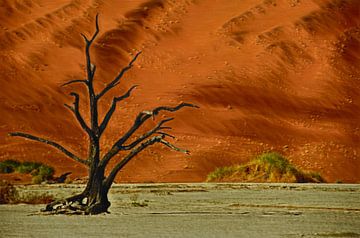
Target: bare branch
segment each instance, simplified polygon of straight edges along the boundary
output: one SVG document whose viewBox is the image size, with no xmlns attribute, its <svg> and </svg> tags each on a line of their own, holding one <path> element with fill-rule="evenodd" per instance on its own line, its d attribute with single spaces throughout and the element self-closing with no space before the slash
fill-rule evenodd
<svg viewBox="0 0 360 238">
<path fill-rule="evenodd" d="M 80 33 L 84 40 L 87 45 L 89 42 L 88 38 L 82 33 Z"/>
<path fill-rule="evenodd" d="M 171 138 L 175 139 L 176 137 L 167 133 L 163 132 L 156 132 L 156 134 L 158 134 L 170 137 Z"/>
<path fill-rule="evenodd" d="M 124 147 L 123 144 L 140 128 L 143 123 L 151 117 L 155 117 L 160 111 L 166 111 L 173 112 L 179 110 L 184 107 L 191 107 L 198 108 L 198 106 L 192 104 L 186 103 L 182 103 L 175 107 L 166 107 L 164 106 L 158 107 L 151 111 L 146 111 L 140 112 L 136 118 L 134 123 L 132 127 L 117 141 L 115 143 L 112 147 L 112 149 L 105 154 L 101 162 L 104 166 L 121 150 L 122 150 L 129 147 Z M 172 129 L 170 128 L 164 128 L 167 129 Z"/>
<path fill-rule="evenodd" d="M 88 81 L 84 79 L 85 80 L 81 80 L 77 79 L 78 80 L 72 80 L 61 85 L 62 87 L 65 86 L 75 83 L 83 83 L 87 85 L 88 85 Z"/>
<path fill-rule="evenodd" d="M 105 182 L 105 184 L 106 188 L 110 188 L 110 187 L 114 180 L 118 172 L 135 156 L 140 152 L 149 146 L 157 142 L 160 142 L 163 138 L 165 136 L 155 136 L 143 143 L 139 146 L 135 148 L 125 157 L 114 167 L 108 176 Z"/>
<path fill-rule="evenodd" d="M 100 135 L 103 133 L 107 126 L 113 114 L 116 109 L 116 107 L 117 103 L 127 98 L 131 95 L 132 90 L 133 90 L 139 85 L 134 85 L 123 95 L 122 96 L 113 98 L 112 104 L 105 116 L 101 124 L 100 125 L 100 130 L 99 128 L 100 134 Z"/>
<path fill-rule="evenodd" d="M 170 121 L 174 120 L 174 118 L 168 118 L 161 121 L 152 129 L 142 135 L 137 139 L 135 141 L 128 145 L 121 146 L 120 149 L 121 150 L 130 150 L 132 149 L 140 143 L 154 134 L 157 133 L 164 135 L 167 133 L 165 133 L 159 132 L 160 128 L 162 128 L 162 125 Z"/>
<path fill-rule="evenodd" d="M 184 153 L 189 154 L 190 152 L 186 150 L 178 148 L 169 142 L 164 140 L 165 136 L 166 135 L 161 135 L 159 136 L 155 136 L 142 143 L 142 144 L 131 150 L 131 152 L 120 161 L 112 170 L 106 180 L 105 183 L 106 188 L 110 188 L 110 187 L 114 180 L 118 172 L 135 156 L 143 150 L 149 146 L 159 142 L 174 150 Z"/>
<path fill-rule="evenodd" d="M 151 112 L 149 113 L 153 116 L 155 116 L 161 111 L 168 111 L 173 112 L 178 110 L 184 107 L 189 107 L 200 108 L 196 105 L 195 105 L 188 103 L 180 103 L 179 105 L 175 107 L 171 107 L 161 106 L 156 108 Z"/>
<path fill-rule="evenodd" d="M 91 39 L 90 42 L 93 42 L 96 37 L 97 36 L 99 32 L 99 28 L 98 19 L 99 14 L 96 14 L 95 22 L 96 30 Z"/>
<path fill-rule="evenodd" d="M 21 137 L 36 141 L 44 143 L 52 146 L 62 152 L 70 158 L 76 161 L 86 165 L 89 165 L 87 161 L 80 158 L 69 151 L 59 144 L 55 142 L 29 134 L 20 132 L 12 132 L 14 133 L 9 133 L 9 136 L 17 137 Z"/>
<path fill-rule="evenodd" d="M 174 112 L 184 107 L 193 107 L 198 108 L 198 106 L 192 104 L 186 103 L 182 103 L 175 107 L 171 107 L 161 106 L 154 109 L 150 111 L 144 111 L 139 113 L 135 120 L 134 125 L 130 129 L 117 143 L 118 146 L 120 146 L 130 138 L 133 134 L 145 121 L 151 117 L 154 119 L 155 116 L 159 114 L 160 111 L 165 111 Z"/>
<path fill-rule="evenodd" d="M 82 33 L 82 35 L 85 40 L 86 45 L 85 49 L 86 63 L 86 68 L 88 87 L 89 97 L 90 107 L 89 105 L 90 113 L 90 118 L 91 130 L 93 135 L 92 139 L 94 139 L 98 140 L 99 135 L 98 114 L 98 104 L 97 106 L 98 101 L 95 96 L 96 94 L 94 90 L 93 81 L 95 74 L 96 70 L 96 66 L 92 63 L 91 59 L 90 50 L 92 44 L 99 32 L 98 15 L 97 13 L 95 21 L 96 27 L 95 33 L 93 35 L 90 40 L 84 35 Z"/>
<path fill-rule="evenodd" d="M 74 97 L 74 106 L 72 106 L 65 104 L 65 105 L 68 109 L 72 111 L 82 128 L 87 132 L 90 137 L 93 137 L 93 133 L 89 127 L 86 123 L 81 115 L 80 111 L 79 110 L 79 96 L 77 93 L 73 92 L 71 92 L 70 95 Z"/>
<path fill-rule="evenodd" d="M 86 43 L 87 44 L 91 44 L 94 40 L 98 34 L 99 33 L 99 29 L 98 18 L 99 14 L 97 14 L 95 20 L 96 31 L 95 32 L 90 40 L 82 33 L 81 34 L 81 35 L 84 39 Z"/>
<path fill-rule="evenodd" d="M 160 142 L 161 143 L 172 149 L 186 154 L 190 154 L 191 153 L 187 150 L 186 150 L 179 148 L 167 141 L 162 139 Z"/>
<path fill-rule="evenodd" d="M 90 48 L 92 44 L 99 32 L 98 15 L 97 13 L 95 21 L 96 26 L 96 30 L 91 39 L 90 40 L 83 34 L 81 34 L 85 41 L 86 45 L 85 53 L 86 55 L 87 76 L 89 84 L 92 86 L 92 80 L 93 80 L 96 68 L 91 62 L 90 52 Z"/>
<path fill-rule="evenodd" d="M 96 98 L 100 98 L 104 95 L 111 89 L 120 83 L 119 82 L 119 81 L 128 70 L 132 68 L 133 64 L 141 53 L 141 51 L 140 50 L 130 62 L 128 65 L 129 66 L 124 67 L 117 76 L 116 76 L 114 80 L 109 83 L 97 96 L 96 94 Z"/>
<path fill-rule="evenodd" d="M 163 124 L 173 120 L 173 118 L 168 118 L 161 121 L 152 129 L 145 133 L 139 137 L 134 141 L 128 145 L 123 146 L 121 145 L 114 144 L 114 145 L 110 151 L 105 155 L 100 163 L 101 163 L 100 166 L 106 166 L 109 161 L 121 150 L 131 150 L 146 139 L 155 134 L 156 133 L 160 134 L 160 130 L 161 130 Z M 165 137 L 165 133 L 163 134 L 160 135 L 164 137 Z"/>
</svg>

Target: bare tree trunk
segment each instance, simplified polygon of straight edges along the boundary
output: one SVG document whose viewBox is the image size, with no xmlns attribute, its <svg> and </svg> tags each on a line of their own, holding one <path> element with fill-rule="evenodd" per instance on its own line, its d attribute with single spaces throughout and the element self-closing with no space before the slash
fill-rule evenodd
<svg viewBox="0 0 360 238">
<path fill-rule="evenodd" d="M 104 174 L 104 170 L 98 167 L 94 175 L 90 189 L 88 199 L 88 207 L 87 207 L 85 212 L 88 214 L 97 214 L 105 212 L 108 212 L 108 208 L 109 208 L 111 204 L 108 199 L 108 191 L 109 191 L 104 184 L 105 178 Z"/>
</svg>

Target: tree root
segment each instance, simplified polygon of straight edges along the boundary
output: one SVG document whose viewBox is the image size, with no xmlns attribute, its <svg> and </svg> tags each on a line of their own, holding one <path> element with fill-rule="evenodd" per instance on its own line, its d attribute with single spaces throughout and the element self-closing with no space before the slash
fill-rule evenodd
<svg viewBox="0 0 360 238">
<path fill-rule="evenodd" d="M 68 198 L 55 201 L 51 203 L 47 204 L 45 208 L 41 210 L 41 213 L 45 215 L 54 215 L 58 214 L 73 215 L 94 215 L 102 213 L 109 213 L 107 210 L 111 205 L 109 201 L 102 202 L 98 202 L 94 204 L 88 204 L 88 196 L 82 193 Z"/>
<path fill-rule="evenodd" d="M 86 209 L 85 214 L 89 215 L 89 214 L 93 215 L 100 214 L 106 212 L 104 213 L 109 213 L 107 209 L 110 207 L 111 203 L 109 201 L 105 201 L 107 202 L 96 203 L 90 206 Z"/>
<path fill-rule="evenodd" d="M 87 201 L 83 201 L 88 197 L 83 193 L 80 194 L 76 195 L 68 198 L 55 201 L 48 204 L 47 204 L 45 208 L 41 210 L 41 212 L 49 214 L 62 214 L 75 215 L 79 215 L 86 214 L 86 211 L 88 207 L 86 203 L 87 203 Z"/>
</svg>

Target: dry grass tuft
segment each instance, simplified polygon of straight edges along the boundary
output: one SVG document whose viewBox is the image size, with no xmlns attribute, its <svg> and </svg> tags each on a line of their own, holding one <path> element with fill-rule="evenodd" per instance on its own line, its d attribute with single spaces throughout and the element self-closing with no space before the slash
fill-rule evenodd
<svg viewBox="0 0 360 238">
<path fill-rule="evenodd" d="M 29 204 L 46 204 L 51 202 L 54 201 L 54 197 L 52 195 L 46 194 L 28 193 L 24 194 L 20 194 L 14 185 L 6 181 L 0 181 L 0 204 L 18 204 L 22 203 Z"/>
<path fill-rule="evenodd" d="M 297 183 L 308 183 L 306 182 L 318 183 L 325 182 L 319 173 L 311 172 L 305 172 L 298 169 L 285 158 L 281 155 L 273 152 L 265 153 L 257 157 L 244 165 L 237 165 L 226 167 L 218 168 L 207 176 L 207 182 L 274 182 Z"/>
<path fill-rule="evenodd" d="M 0 173 L 14 173 L 31 174 L 32 176 L 32 183 L 37 184 L 41 184 L 39 183 L 45 182 L 52 179 L 54 174 L 54 168 L 44 164 L 35 162 L 21 162 L 14 160 L 7 160 L 0 162 Z"/>
</svg>

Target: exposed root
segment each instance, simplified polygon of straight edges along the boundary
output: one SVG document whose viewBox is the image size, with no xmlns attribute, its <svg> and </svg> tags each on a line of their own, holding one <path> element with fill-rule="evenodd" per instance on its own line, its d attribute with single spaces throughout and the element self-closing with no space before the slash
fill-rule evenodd
<svg viewBox="0 0 360 238">
<path fill-rule="evenodd" d="M 87 199 L 86 194 L 82 193 L 65 199 L 55 201 L 51 203 L 47 204 L 45 208 L 41 210 L 41 212 L 49 214 L 60 214 L 79 215 L 86 214 L 86 211 L 88 207 L 87 203 Z"/>
<path fill-rule="evenodd" d="M 73 215 L 94 215 L 102 213 L 109 213 L 107 209 L 110 207 L 111 203 L 107 200 L 105 201 L 97 202 L 93 204 L 88 204 L 89 201 L 88 196 L 82 193 L 65 199 L 55 201 L 51 203 L 47 204 L 45 208 L 41 210 L 41 214 L 46 215 L 54 215 L 58 214 Z"/>
<path fill-rule="evenodd" d="M 110 207 L 111 203 L 109 201 L 105 201 L 107 202 L 96 203 L 90 206 L 85 210 L 85 214 L 89 214 L 94 215 L 104 213 L 109 213 L 107 209 Z"/>
</svg>

